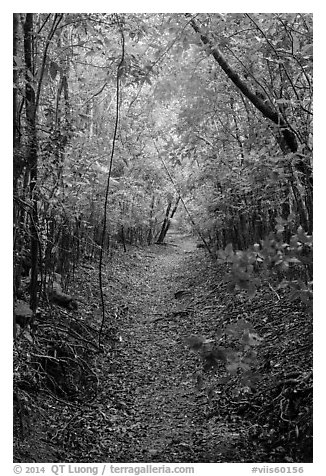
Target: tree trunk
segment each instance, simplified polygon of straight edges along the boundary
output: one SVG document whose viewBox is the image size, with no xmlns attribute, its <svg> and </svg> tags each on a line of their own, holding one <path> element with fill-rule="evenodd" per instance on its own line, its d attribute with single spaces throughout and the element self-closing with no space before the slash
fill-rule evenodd
<svg viewBox="0 0 326 476">
<path fill-rule="evenodd" d="M 13 144 L 14 150 L 17 145 L 18 141 L 18 129 L 17 125 L 18 107 L 17 89 L 18 81 L 18 75 L 15 62 L 14 62 L 13 79 L 13 85 L 14 83 L 13 92 Z M 19 23 L 18 14 L 14 13 L 13 16 L 13 54 L 14 60 L 17 56 L 18 30 Z"/>
<path fill-rule="evenodd" d="M 162 227 L 159 238 L 156 243 L 162 244 L 168 231 L 171 223 L 171 219 L 172 219 L 177 210 L 177 208 L 181 198 L 179 194 L 174 207 L 171 212 L 170 216 L 169 217 L 169 213 L 172 203 L 170 203 L 168 207 L 166 212 L 166 216 L 164 221 Z"/>
<path fill-rule="evenodd" d="M 169 226 L 169 215 L 172 204 L 172 202 L 169 202 L 166 211 L 165 216 L 161 229 L 159 236 L 156 242 L 158 244 L 162 244 L 164 240 L 167 230 Z"/>
<path fill-rule="evenodd" d="M 122 243 L 123 245 L 124 252 L 127 252 L 125 236 L 124 230 L 124 226 L 125 225 L 121 224 L 120 234 Z"/>
<path fill-rule="evenodd" d="M 147 235 L 147 242 L 149 246 L 152 242 L 154 229 L 153 231 L 153 218 L 155 202 L 155 196 L 153 193 L 151 204 L 149 222 L 149 229 Z"/>
<path fill-rule="evenodd" d="M 33 13 L 27 13 L 24 24 L 24 50 L 26 70 L 25 81 L 26 115 L 28 142 L 28 165 L 30 173 L 30 180 L 29 193 L 32 206 L 30 221 L 30 233 L 31 247 L 30 251 L 31 261 L 30 307 L 34 313 L 37 306 L 37 287 L 38 265 L 39 242 L 38 239 L 38 205 L 37 196 L 35 192 L 35 188 L 37 181 L 37 169 L 38 165 L 37 150 L 36 123 L 36 99 L 34 90 L 31 84 L 31 77 L 33 77 L 33 62 L 32 53 L 33 31 Z"/>
<path fill-rule="evenodd" d="M 13 58 L 14 62 L 13 79 L 13 151 L 13 196 L 17 198 L 17 183 L 19 175 L 18 171 L 20 170 L 21 162 L 20 158 L 18 157 L 17 148 L 19 140 L 18 130 L 17 126 L 18 106 L 17 88 L 18 84 L 18 75 L 16 67 L 16 63 L 18 38 L 18 27 L 19 23 L 18 14 L 14 13 L 13 16 Z M 14 240 L 13 238 L 14 246 L 14 289 L 15 295 L 20 285 L 21 273 L 21 264 L 19 258 L 21 256 L 22 240 L 22 235 L 20 227 L 22 216 L 22 210 L 18 203 L 15 200 L 13 205 L 14 227 Z"/>
<path fill-rule="evenodd" d="M 298 145 L 295 133 L 288 123 L 285 120 L 280 112 L 273 105 L 269 103 L 267 98 L 262 95 L 258 95 L 251 90 L 248 86 L 232 68 L 228 63 L 219 49 L 207 35 L 203 33 L 193 18 L 190 23 L 197 34 L 199 34 L 202 42 L 210 47 L 210 52 L 216 61 L 230 79 L 235 85 L 262 114 L 266 118 L 272 121 L 277 127 L 280 133 L 279 142 L 281 148 L 284 153 L 298 153 Z M 302 156 L 298 154 L 298 160 L 295 161 L 294 166 L 299 173 L 303 175 L 301 182 L 305 185 L 307 192 L 307 207 L 312 201 L 312 190 L 313 184 L 311 167 L 304 160 Z M 312 217 L 312 210 L 308 209 L 308 216 Z M 312 222 L 309 222 L 308 228 L 312 229 Z M 190 14 L 185 15 L 190 17 Z"/>
<path fill-rule="evenodd" d="M 258 110 L 267 118 L 279 127 L 290 151 L 295 152 L 297 151 L 298 147 L 295 135 L 288 127 L 282 116 L 261 97 L 254 93 L 233 69 L 228 63 L 219 49 L 204 33 L 202 33 L 199 27 L 194 20 L 191 20 L 191 24 L 193 28 L 200 36 L 202 42 L 210 47 L 211 53 L 216 61 L 231 80 Z"/>
</svg>

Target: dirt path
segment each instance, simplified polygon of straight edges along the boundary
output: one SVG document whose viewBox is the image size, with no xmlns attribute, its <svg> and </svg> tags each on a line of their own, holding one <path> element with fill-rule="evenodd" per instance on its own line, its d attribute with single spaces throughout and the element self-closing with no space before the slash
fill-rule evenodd
<svg viewBox="0 0 326 476">
<path fill-rule="evenodd" d="M 189 320 L 194 311 L 187 309 L 186 300 L 180 291 L 180 281 L 184 282 L 187 259 L 196 249 L 196 242 L 188 237 L 171 234 L 167 241 L 168 245 L 149 248 L 145 255 L 139 256 L 140 264 L 128 274 L 129 284 L 125 298 L 128 303 L 128 311 L 120 326 L 120 343 L 117 348 L 115 358 L 118 363 L 111 370 L 109 378 L 115 389 L 116 402 L 114 407 L 124 411 L 124 426 L 117 426 L 117 438 L 114 446 L 109 449 L 107 458 L 112 461 L 128 462 L 155 461 L 175 462 L 186 461 L 216 461 L 217 455 L 211 455 L 207 439 L 213 438 L 205 414 L 205 404 L 199 404 L 208 398 L 195 390 L 195 377 L 197 361 L 185 346 L 184 339 L 192 333 L 191 324 Z M 228 433 L 228 428 L 223 428 L 224 433 Z"/>
<path fill-rule="evenodd" d="M 136 271 L 136 275 L 131 274 L 128 292 L 128 318 L 121 330 L 122 344 L 119 349 L 122 373 L 124 378 L 121 399 L 129 399 L 125 402 L 127 411 L 131 412 L 127 437 L 122 439 L 113 456 L 121 457 L 126 461 L 146 461 L 159 459 L 163 452 L 172 452 L 167 448 L 181 442 L 183 455 L 186 443 L 184 439 L 185 430 L 189 431 L 193 423 L 188 415 L 192 403 L 189 369 L 180 370 L 180 362 L 175 360 L 176 350 L 182 347 L 182 338 L 175 318 L 170 318 L 176 305 L 174 295 L 177 290 L 178 267 L 185 258 L 185 253 L 195 249 L 195 244 L 193 240 L 176 236 L 168 238 L 168 246 L 156 247 L 155 253 L 148 252 L 142 264 L 142 272 Z"/>
<path fill-rule="evenodd" d="M 294 312 L 292 300 L 276 300 L 269 288 L 262 288 L 257 297 L 250 302 L 244 293 L 230 294 L 225 283 L 225 268 L 219 263 L 210 260 L 204 250 L 198 249 L 194 240 L 186 236 L 170 234 L 167 246 L 130 247 L 127 253 L 118 252 L 110 258 L 104 271 L 104 294 L 106 301 L 106 319 L 102 336 L 103 352 L 95 351 L 92 343 L 101 324 L 102 314 L 99 306 L 98 269 L 87 261 L 81 266 L 74 282 L 79 304 L 77 313 L 58 308 L 39 327 L 36 343 L 57 339 L 60 344 L 53 349 L 68 349 L 67 354 L 71 363 L 71 349 L 83 349 L 74 366 L 63 375 L 61 367 L 57 377 L 61 388 L 77 391 L 78 400 L 67 401 L 47 390 L 34 392 L 29 401 L 28 423 L 20 416 L 18 432 L 26 431 L 25 439 L 17 443 L 15 461 L 118 462 L 216 463 L 223 462 L 274 462 L 311 461 L 312 441 L 310 417 L 312 380 L 312 323 L 307 318 L 305 310 L 298 306 Z M 257 390 L 250 394 L 238 392 L 242 374 L 231 376 L 222 362 L 213 369 L 203 370 L 203 361 L 186 346 L 186 338 L 193 334 L 214 340 L 231 323 L 240 318 L 248 320 L 264 341 L 258 350 L 257 363 L 258 381 Z M 298 368 L 302 373 L 302 395 L 297 414 L 293 415 L 294 407 L 290 407 L 292 394 L 287 386 L 281 391 L 278 382 L 290 382 L 292 391 L 293 375 L 298 375 Z M 274 404 L 276 397 L 287 403 L 288 420 L 282 419 L 283 406 Z M 300 428 L 301 441 L 294 432 L 292 419 Z M 80 345 L 80 338 L 90 346 Z M 82 368 L 82 375 L 73 371 Z"/>
</svg>

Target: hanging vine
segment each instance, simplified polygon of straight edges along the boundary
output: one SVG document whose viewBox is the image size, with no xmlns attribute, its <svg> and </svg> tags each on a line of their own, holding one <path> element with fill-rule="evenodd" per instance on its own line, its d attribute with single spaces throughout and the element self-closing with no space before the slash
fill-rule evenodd
<svg viewBox="0 0 326 476">
<path fill-rule="evenodd" d="M 101 302 L 102 316 L 101 326 L 99 331 L 98 342 L 100 348 L 101 346 L 101 340 L 105 319 L 105 305 L 103 289 L 103 267 L 104 247 L 107 224 L 108 197 L 110 188 L 110 181 L 114 156 L 120 112 L 120 82 L 123 71 L 125 52 L 125 40 L 123 28 L 123 18 L 120 18 L 117 14 L 117 24 L 119 28 L 121 36 L 121 58 L 117 67 L 116 82 L 116 108 L 114 132 L 113 134 L 111 152 L 109 164 L 109 169 L 106 186 L 104 207 L 103 226 L 101 240 L 101 244 L 99 262 L 99 285 Z"/>
</svg>

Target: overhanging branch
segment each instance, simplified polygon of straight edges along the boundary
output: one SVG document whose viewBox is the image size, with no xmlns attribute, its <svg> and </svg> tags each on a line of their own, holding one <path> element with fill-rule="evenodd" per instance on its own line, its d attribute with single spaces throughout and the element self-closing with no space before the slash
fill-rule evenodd
<svg viewBox="0 0 326 476">
<path fill-rule="evenodd" d="M 252 91 L 233 68 L 229 64 L 220 50 L 207 35 L 202 32 L 196 21 L 192 17 L 190 23 L 195 32 L 200 35 L 201 40 L 203 44 L 208 46 L 211 54 L 229 78 L 234 84 L 265 117 L 270 120 L 280 128 L 281 133 L 290 152 L 297 152 L 298 146 L 296 138 L 293 132 L 288 127 L 282 116 L 267 102 Z"/>
</svg>

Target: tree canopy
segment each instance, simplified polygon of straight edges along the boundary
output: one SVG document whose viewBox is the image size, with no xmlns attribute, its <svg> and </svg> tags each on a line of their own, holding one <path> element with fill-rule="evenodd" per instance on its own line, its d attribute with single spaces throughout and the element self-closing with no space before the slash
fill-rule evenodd
<svg viewBox="0 0 326 476">
<path fill-rule="evenodd" d="M 128 293 L 127 286 L 144 300 L 147 288 L 153 291 L 148 310 L 153 314 L 162 296 L 157 286 L 147 287 L 151 275 L 161 283 L 168 308 L 169 276 L 158 276 L 156 262 L 178 282 L 176 263 L 183 263 L 179 249 L 172 253 L 172 265 L 163 245 L 172 229 L 186 237 L 184 253 L 205 249 L 207 261 L 189 261 L 194 271 L 184 270 L 192 287 L 195 278 L 207 294 L 195 303 L 206 332 L 215 333 L 211 313 L 205 322 L 205 300 L 226 313 L 220 319 L 225 328 L 211 339 L 197 335 L 186 336 L 185 343 L 199 354 L 207 371 L 224 365 L 223 371 L 235 378 L 241 374 L 239 393 L 253 390 L 258 380 L 251 370 L 258 362 L 256 347 L 262 340 L 251 323 L 237 314 L 244 302 L 235 309 L 223 300 L 220 285 L 227 296 L 241 291 L 251 301 L 260 291 L 266 315 L 271 301 L 264 301 L 266 288 L 279 302 L 283 296 L 298 307 L 293 320 L 309 330 L 304 320 L 312 308 L 312 262 L 313 194 L 312 157 L 313 76 L 312 65 L 313 30 L 311 13 L 14 13 L 13 19 L 13 146 L 14 252 L 14 334 L 16 344 L 17 326 L 32 331 L 25 339 L 33 348 L 16 355 L 17 388 L 24 392 L 25 381 L 54 392 L 58 401 L 83 392 L 89 396 L 100 387 L 98 375 L 108 363 L 97 360 L 105 342 L 111 350 L 120 338 L 117 324 L 130 311 L 121 301 L 115 311 L 107 296 Z M 308 411 L 311 379 L 308 343 L 303 354 L 304 370 L 278 383 L 299 386 L 299 400 L 306 409 L 299 411 L 295 392 L 284 393 L 280 404 L 282 423 L 289 422 L 287 441 L 295 446 L 289 457 L 297 455 L 311 437 Z M 165 315 L 166 319 L 180 318 L 179 332 L 184 332 L 189 322 L 198 330 L 195 313 L 177 308 Z M 85 314 L 94 321 L 70 318 L 78 309 L 78 300 L 68 293 L 76 282 L 84 291 Z M 126 318 L 122 326 L 127 336 L 135 335 L 136 355 L 145 342 L 140 320 L 130 326 Z M 254 322 L 270 337 L 274 328 L 290 335 L 292 322 L 282 325 L 273 318 Z M 143 360 L 123 354 L 123 359 L 144 378 Z M 266 373 L 271 369 L 273 342 L 265 343 Z M 204 280 L 206 268 L 210 281 L 221 280 L 212 291 Z M 174 300 L 183 299 L 190 292 L 181 288 L 174 293 Z M 72 420 L 70 404 L 65 407 L 66 429 Z M 137 288 L 137 261 L 145 276 Z M 55 316 L 53 304 L 65 310 L 64 318 Z M 275 442 L 279 436 L 266 432 L 260 437 Z M 56 326 L 48 326 L 51 338 L 44 331 L 50 315 Z M 45 326 L 39 335 L 33 326 L 38 320 Z M 120 375 L 121 369 L 114 373 L 117 395 Z M 94 291 L 94 274 L 98 270 L 98 289 Z M 280 443 L 270 461 L 278 461 Z M 176 355 L 182 346 L 172 339 Z M 269 389 L 280 398 L 279 386 Z M 148 326 L 163 319 L 152 316 Z M 168 369 L 170 356 L 165 354 L 164 366 Z M 87 434 L 79 447 L 88 446 Z M 23 403 L 17 403 L 22 421 Z M 145 254 L 155 248 L 161 255 Z M 114 268 L 119 284 L 113 283 Z M 306 433 L 299 437 L 299 425 Z M 304 458 L 310 458 L 310 445 Z M 159 330 L 164 342 L 165 330 Z"/>
<path fill-rule="evenodd" d="M 168 203 L 181 194 L 200 229 L 220 248 L 231 242 L 241 250 L 262 238 L 273 229 L 278 215 L 290 223 L 293 232 L 300 224 L 306 232 L 312 232 L 312 188 L 311 165 L 312 135 L 312 18 L 310 14 L 14 14 L 14 185 L 17 249 L 23 246 L 26 219 L 38 229 L 29 231 L 44 260 L 49 262 L 63 253 L 64 240 L 78 240 L 78 253 L 94 251 L 98 245 L 103 219 L 105 189 L 110 171 L 107 234 L 115 243 L 125 239 L 131 243 L 155 240 Z M 177 187 L 171 183 L 162 161 L 171 169 Z M 187 226 L 184 213 L 180 209 L 179 219 Z M 116 120 L 117 132 L 112 141 Z M 114 147 L 112 165 L 109 158 Z"/>
</svg>

